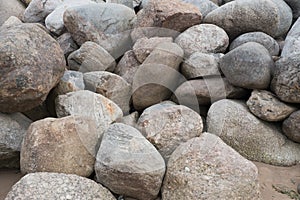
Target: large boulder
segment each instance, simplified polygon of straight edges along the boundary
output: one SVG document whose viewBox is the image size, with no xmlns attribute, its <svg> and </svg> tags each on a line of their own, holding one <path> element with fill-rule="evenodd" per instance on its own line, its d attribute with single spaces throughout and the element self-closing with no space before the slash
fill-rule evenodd
<svg viewBox="0 0 300 200">
<path fill-rule="evenodd" d="M 264 89 L 268 88 L 271 80 L 271 70 L 273 69 L 274 65 L 273 59 L 266 48 L 260 44 L 255 42 L 248 42 L 234 49 L 223 56 L 220 60 L 220 67 L 227 79 L 230 83 L 236 86 L 245 88 L 250 89 Z"/>
<path fill-rule="evenodd" d="M 6 114 L 0 113 L 0 168 L 19 168 L 19 160 L 22 140 L 28 128 L 32 121 L 22 114 L 20 113 Z"/>
<path fill-rule="evenodd" d="M 258 200 L 261 199 L 259 191 L 258 174 L 258 169 L 254 164 L 243 157 L 233 149 L 227 145 L 218 137 L 209 133 L 204 133 L 199 137 L 193 138 L 178 147 L 171 156 L 169 160 L 162 190 L 162 199 L 187 199 L 191 200 L 208 199 L 241 199 L 250 200 L 254 199 Z"/>
<path fill-rule="evenodd" d="M 21 19 L 23 15 L 25 8 L 25 6 L 18 0 L 9 0 L 11 1 L 4 0 L 0 0 L 0 27 L 9 17 L 14 16 L 15 16 Z"/>
<path fill-rule="evenodd" d="M 19 25 L 11 26 L 0 28 L 0 101 L 0 111 L 5 112 L 20 112 L 28 110 L 41 104 L 46 98 L 50 90 L 58 83 L 64 72 L 65 66 L 65 59 L 62 51 L 58 43 L 40 26 L 33 24 L 21 24 Z"/>
<path fill-rule="evenodd" d="M 76 175 L 57 173 L 40 172 L 38 173 L 32 173 L 25 176 L 13 186 L 11 190 L 6 197 L 5 200 L 13 200 L 17 199 L 24 200 L 30 199 L 34 200 L 67 199 L 87 199 L 116 200 L 109 190 L 93 181 L 89 179 Z"/>
<path fill-rule="evenodd" d="M 89 118 L 85 118 L 80 116 L 70 116 L 58 119 L 52 118 L 48 118 L 32 123 L 27 132 L 22 143 L 20 164 L 22 173 L 47 172 L 52 172 L 74 174 L 87 177 L 92 174 L 95 161 L 95 157 L 100 136 L 98 135 L 95 122 Z"/>
<path fill-rule="evenodd" d="M 293 113 L 283 122 L 282 129 L 285 135 L 292 140 L 296 142 L 300 143 L 300 111 L 298 111 Z"/>
<path fill-rule="evenodd" d="M 115 123 L 109 127 L 109 128 L 104 134 L 102 140 L 96 159 L 95 170 L 98 181 L 115 193 L 139 199 L 151 200 L 158 196 L 165 171 L 165 164 L 163 159 L 154 147 L 144 137 L 137 129 L 127 125 L 119 123 Z"/>
<path fill-rule="evenodd" d="M 244 33 L 256 31 L 260 31 L 265 33 L 273 37 L 277 37 L 282 36 L 288 31 L 291 25 L 292 21 L 292 12 L 288 5 L 284 1 L 280 0 L 254 0 L 250 1 L 246 0 L 236 0 L 231 2 L 227 3 L 211 12 L 205 17 L 204 22 L 209 23 L 215 24 L 224 29 L 228 34 L 231 39 L 233 39 L 239 35 Z"/>
<path fill-rule="evenodd" d="M 164 104 L 157 104 L 150 107 L 145 110 L 140 117 L 137 124 L 137 127 L 141 132 L 158 150 L 164 158 L 167 161 L 175 149 L 181 144 L 194 137 L 200 136 L 202 132 L 203 128 L 203 123 L 201 118 L 199 114 L 187 107 L 180 105 L 175 105 L 163 103 Z"/>
<path fill-rule="evenodd" d="M 283 134 L 280 127 L 275 124 L 268 123 L 259 119 L 252 114 L 250 112 L 245 104 L 241 102 L 232 100 L 220 100 L 211 106 L 208 113 L 207 122 L 208 132 L 218 135 L 226 143 L 240 153 L 240 154 L 248 159 L 273 165 L 288 166 L 300 163 L 300 144 L 295 143 L 287 139 Z"/>
<path fill-rule="evenodd" d="M 289 30 L 288 34 L 285 39 L 283 48 L 281 53 L 281 57 L 288 57 L 292 55 L 293 54 L 299 54 L 300 52 L 299 41 L 300 43 L 300 19 L 298 19 L 294 24 L 290 30 Z"/>
</svg>

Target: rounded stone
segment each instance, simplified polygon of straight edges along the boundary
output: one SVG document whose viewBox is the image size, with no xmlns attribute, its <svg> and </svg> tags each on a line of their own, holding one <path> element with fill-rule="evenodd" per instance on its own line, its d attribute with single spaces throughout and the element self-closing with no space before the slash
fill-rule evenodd
<svg viewBox="0 0 300 200">
<path fill-rule="evenodd" d="M 293 141 L 300 143 L 300 111 L 297 111 L 293 113 L 283 122 L 282 129 L 284 133 L 287 137 Z"/>
</svg>

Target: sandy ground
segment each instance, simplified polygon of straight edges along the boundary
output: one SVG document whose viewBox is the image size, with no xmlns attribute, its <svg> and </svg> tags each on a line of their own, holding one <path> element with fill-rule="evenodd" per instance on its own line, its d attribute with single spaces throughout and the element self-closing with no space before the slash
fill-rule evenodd
<svg viewBox="0 0 300 200">
<path fill-rule="evenodd" d="M 293 191 L 296 191 L 297 186 L 300 182 L 300 165 L 289 167 L 278 167 L 264 164 L 255 162 L 255 163 L 259 170 L 259 178 L 262 196 L 264 200 L 288 200 L 293 199 L 286 194 L 283 194 L 275 190 L 275 188 L 283 192 L 284 193 L 293 194 Z M 20 171 L 14 170 L 0 170 L 0 200 L 3 200 L 13 184 L 17 182 L 21 177 Z M 297 200 L 300 198 L 294 198 Z"/>
</svg>

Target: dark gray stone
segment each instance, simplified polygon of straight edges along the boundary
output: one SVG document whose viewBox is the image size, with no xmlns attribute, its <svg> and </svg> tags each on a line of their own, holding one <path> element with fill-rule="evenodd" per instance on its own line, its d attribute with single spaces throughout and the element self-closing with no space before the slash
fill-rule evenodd
<svg viewBox="0 0 300 200">
<path fill-rule="evenodd" d="M 300 143 L 300 111 L 298 111 L 293 113 L 283 122 L 282 129 L 283 131 L 286 136 L 293 141 Z"/>
</svg>

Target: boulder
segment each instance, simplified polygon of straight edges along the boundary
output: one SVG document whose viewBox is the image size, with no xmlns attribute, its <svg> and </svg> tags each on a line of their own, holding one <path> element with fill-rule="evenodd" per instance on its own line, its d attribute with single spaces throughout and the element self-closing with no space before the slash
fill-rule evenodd
<svg viewBox="0 0 300 200">
<path fill-rule="evenodd" d="M 25 176 L 13 186 L 11 190 L 6 197 L 5 200 L 13 200 L 18 199 L 23 200 L 30 199 L 34 200 L 49 199 L 95 199 L 116 200 L 116 198 L 111 194 L 109 190 L 93 181 L 87 178 L 81 177 L 76 175 L 57 173 L 40 172 L 38 173 L 32 173 Z"/>
<path fill-rule="evenodd" d="M 230 83 L 236 86 L 245 88 L 250 89 L 267 89 L 271 80 L 271 70 L 273 69 L 274 65 L 273 59 L 266 48 L 260 44 L 255 42 L 248 42 L 234 49 L 223 56 L 220 60 L 220 67 L 225 76 Z"/>
<path fill-rule="evenodd" d="M 162 199 L 187 199 L 191 200 L 208 199 L 244 199 L 250 200 L 254 199 L 261 200 L 259 189 L 258 176 L 258 169 L 254 164 L 243 157 L 233 149 L 227 145 L 218 137 L 209 133 L 204 133 L 199 137 L 194 138 L 181 145 L 174 151 L 169 160 L 165 177 L 162 189 Z"/>
<path fill-rule="evenodd" d="M 233 148 L 246 158 L 251 160 L 279 166 L 289 166 L 300 163 L 300 144 L 295 143 L 287 139 L 283 134 L 280 127 L 276 124 L 272 124 L 261 120 L 251 114 L 246 105 L 242 102 L 231 100 L 220 100 L 212 105 L 209 110 L 207 120 L 208 132 L 218 135 L 224 142 Z"/>
<path fill-rule="evenodd" d="M 298 111 L 293 113 L 283 122 L 282 127 L 282 129 L 284 133 L 287 137 L 293 141 L 300 143 L 300 111 Z"/>
<path fill-rule="evenodd" d="M 229 39 L 225 31 L 221 28 L 215 25 L 211 24 L 200 24 L 191 27 L 182 33 L 175 39 L 175 43 L 177 43 L 184 51 L 186 56 L 190 56 L 192 54 L 196 52 L 207 53 L 224 53 L 226 50 L 229 44 Z"/>
<path fill-rule="evenodd" d="M 214 11 L 212 10 L 219 8 L 217 7 L 219 6 L 210 0 L 181 0 L 184 2 L 195 5 L 199 10 L 203 17 L 204 18 L 209 12 Z"/>
<path fill-rule="evenodd" d="M 231 40 L 244 33 L 258 31 L 263 32 L 273 37 L 277 37 L 284 36 L 290 28 L 292 21 L 292 12 L 288 5 L 284 1 L 280 0 L 254 0 L 250 1 L 246 0 L 238 0 L 227 3 L 211 12 L 205 17 L 204 22 L 214 24 L 224 29 L 228 34 Z"/>
<path fill-rule="evenodd" d="M 139 199 L 151 200 L 156 198 L 160 190 L 165 171 L 165 164 L 163 159 L 154 147 L 144 137 L 138 130 L 125 124 L 115 123 L 109 127 L 109 128 L 104 134 L 96 159 L 95 169 L 97 180 L 116 194 L 122 194 L 122 195 Z"/>
<path fill-rule="evenodd" d="M 5 26 L 8 27 L 16 25 L 18 25 L 22 24 L 22 21 L 18 18 L 14 16 L 12 16 L 8 18 L 2 25 L 1 27 L 0 25 L 0 28 L 4 28 Z"/>
<path fill-rule="evenodd" d="M 299 54 L 300 52 L 300 48 L 298 44 L 300 43 L 300 19 L 298 19 L 293 25 L 291 29 L 289 31 L 285 39 L 283 48 L 281 53 L 281 57 L 288 57 L 292 55 L 293 54 Z"/>
<path fill-rule="evenodd" d="M 140 117 L 137 124 L 137 127 L 146 138 L 155 146 L 166 161 L 168 160 L 170 156 L 177 147 L 181 144 L 194 137 L 200 136 L 202 132 L 203 128 L 203 123 L 201 118 L 199 114 L 187 107 L 180 105 L 175 105 L 163 103 L 164 104 L 157 104 L 150 107 L 145 110 Z"/>
<path fill-rule="evenodd" d="M 260 44 L 264 46 L 269 52 L 271 56 L 278 56 L 280 50 L 279 45 L 275 39 L 274 39 L 270 36 L 262 32 L 252 32 L 250 33 L 246 33 L 241 35 L 234 40 L 230 45 L 230 50 L 232 50 L 239 46 L 248 42 L 255 42 Z"/>
<path fill-rule="evenodd" d="M 66 58 L 74 51 L 78 49 L 78 46 L 72 38 L 72 37 L 70 33 L 65 33 L 63 34 L 57 38 L 57 42 L 59 43 L 61 48 L 63 51 Z"/>
<path fill-rule="evenodd" d="M 297 0 L 284 0 L 290 7 L 292 9 L 293 15 L 294 20 L 297 20 L 299 18 L 300 14 L 300 2 Z"/>
<path fill-rule="evenodd" d="M 0 28 L 0 89 L 0 112 L 22 112 L 40 105 L 46 98 L 50 90 L 58 83 L 64 72 L 65 66 L 65 61 L 62 50 L 57 42 L 46 32 L 38 25 L 28 23 Z"/>
<path fill-rule="evenodd" d="M 89 42 L 87 42 L 83 43 L 79 49 L 71 53 L 68 57 L 68 67 L 72 70 L 80 71 L 81 72 L 86 73 L 84 72 L 99 71 L 113 71 L 116 65 L 115 59 L 109 54 L 106 50 L 96 43 L 87 41 Z"/>
<path fill-rule="evenodd" d="M 297 108 L 280 101 L 274 94 L 268 91 L 260 90 L 254 90 L 251 95 L 247 102 L 247 105 L 249 109 L 253 114 L 261 119 L 272 122 L 279 121 L 281 121 L 288 117 L 291 113 L 297 110 Z"/>
<path fill-rule="evenodd" d="M 120 123 L 128 125 L 135 128 L 137 127 L 137 122 L 139 118 L 139 114 L 136 110 L 135 112 L 132 112 L 132 113 L 121 118 L 116 121 L 118 123 Z"/>
<path fill-rule="evenodd" d="M 21 144 L 24 136 L 29 126 L 32 122 L 32 121 L 22 114 L 20 113 L 6 114 L 0 113 L 0 168 L 19 168 L 19 156 L 21 148 Z"/>
<path fill-rule="evenodd" d="M 88 177 L 92 174 L 95 161 L 95 157 L 98 146 L 99 135 L 98 135 L 95 122 L 89 118 L 85 118 L 80 116 L 70 116 L 59 119 L 53 118 L 48 118 L 32 123 L 27 132 L 22 143 L 20 163 L 22 173 L 47 172 L 53 172 L 71 174 L 76 174 L 80 176 Z"/>
<path fill-rule="evenodd" d="M 113 101 L 117 105 L 121 108 L 124 114 L 128 114 L 130 109 L 131 87 L 123 78 L 115 74 L 109 72 L 101 71 L 96 71 L 98 72 L 93 72 L 85 73 L 84 76 L 84 81 L 86 86 L 85 89 L 102 95 Z"/>
<path fill-rule="evenodd" d="M 11 1 L 4 0 L 0 0 L 0 27 L 9 17 L 14 16 L 19 17 L 17 18 L 21 19 L 25 10 L 25 6 L 18 0 L 9 0 Z"/>
</svg>

